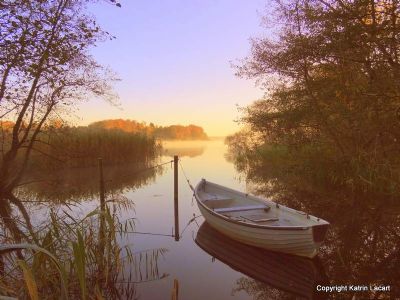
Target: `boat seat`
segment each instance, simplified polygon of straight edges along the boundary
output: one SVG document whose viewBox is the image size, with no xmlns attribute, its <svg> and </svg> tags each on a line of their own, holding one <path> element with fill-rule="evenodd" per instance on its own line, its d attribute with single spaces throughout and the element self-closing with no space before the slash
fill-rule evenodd
<svg viewBox="0 0 400 300">
<path fill-rule="evenodd" d="M 269 206 L 263 205 L 251 205 L 247 206 L 239 206 L 233 207 L 217 208 L 213 210 L 218 213 L 236 212 L 241 211 L 256 210 L 260 209 L 269 210 Z"/>
<path fill-rule="evenodd" d="M 225 197 L 225 198 L 220 197 L 218 198 L 212 198 L 204 199 L 203 202 L 221 201 L 234 200 L 234 199 L 229 197 Z"/>
<path fill-rule="evenodd" d="M 242 218 L 248 221 L 255 222 L 255 223 L 264 222 L 272 222 L 279 221 L 279 218 L 254 218 L 243 216 L 239 216 Z"/>
<path fill-rule="evenodd" d="M 230 207 L 234 203 L 234 199 L 228 198 L 224 199 L 220 199 L 216 200 L 217 199 L 212 199 L 204 200 L 203 203 L 207 206 L 212 209 L 216 209 Z"/>
<path fill-rule="evenodd" d="M 230 197 L 218 195 L 216 195 L 205 193 L 203 194 L 206 196 L 204 200 L 203 201 L 203 202 L 210 201 L 218 201 L 222 200 L 220 201 L 227 200 L 234 200 Z"/>
</svg>

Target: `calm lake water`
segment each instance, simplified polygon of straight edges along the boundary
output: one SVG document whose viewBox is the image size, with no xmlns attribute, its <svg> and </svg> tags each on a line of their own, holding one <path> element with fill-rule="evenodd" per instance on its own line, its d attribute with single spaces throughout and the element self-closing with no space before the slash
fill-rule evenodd
<svg viewBox="0 0 400 300">
<path fill-rule="evenodd" d="M 164 257 L 159 259 L 158 267 L 160 274 L 168 274 L 168 276 L 161 280 L 138 284 L 138 293 L 141 299 L 167 299 L 170 295 L 174 278 L 179 281 L 179 291 L 181 299 L 249 299 L 249 295 L 244 291 L 236 292 L 238 280 L 245 276 L 216 259 L 200 248 L 194 241 L 199 227 L 203 223 L 204 219 L 200 217 L 186 227 L 190 219 L 200 214 L 196 204 L 192 197 L 192 192 L 189 188 L 181 168 L 179 174 L 179 223 L 181 232 L 185 229 L 179 242 L 177 242 L 171 237 L 144 235 L 132 235 L 130 241 L 134 246 L 134 251 L 159 248 L 167 249 Z M 245 191 L 245 185 L 239 181 L 233 165 L 224 159 L 225 147 L 222 140 L 203 142 L 169 142 L 164 145 L 166 152 L 161 161 L 169 161 L 175 153 L 180 156 L 182 165 L 190 181 L 193 185 L 203 178 Z M 126 192 L 126 196 L 134 201 L 137 220 L 136 231 L 171 234 L 174 224 L 173 207 L 173 171 L 172 167 L 167 167 L 161 176 L 157 176 L 154 182 L 138 190 Z"/>
<path fill-rule="evenodd" d="M 356 224 L 356 219 L 352 217 L 354 232 L 331 229 L 320 255 L 315 260 L 310 260 L 266 251 L 240 244 L 221 235 L 205 224 L 194 200 L 181 167 L 179 171 L 179 224 L 181 237 L 178 242 L 172 237 L 174 224 L 173 183 L 173 169 L 169 164 L 156 171 L 135 172 L 131 166 L 105 167 L 106 191 L 125 196 L 134 204 L 134 208 L 120 210 L 121 221 L 135 217 L 135 232 L 120 239 L 120 243 L 129 247 L 135 255 L 135 264 L 127 265 L 125 272 L 130 281 L 135 282 L 136 298 L 141 299 L 169 299 L 175 278 L 179 283 L 179 299 L 326 299 L 327 293 L 316 293 L 316 285 L 349 285 L 354 284 L 367 285 L 372 284 L 391 285 L 391 292 L 334 293 L 335 299 L 379 299 L 397 299 L 399 280 L 399 260 L 396 256 L 399 238 L 398 233 L 398 217 L 392 215 L 393 236 L 375 226 L 374 248 L 361 240 L 359 232 L 370 230 Z M 175 153 L 180 156 L 182 167 L 193 186 L 202 178 L 242 191 L 250 189 L 235 170 L 234 165 L 226 159 L 227 149 L 223 140 L 167 142 L 160 162 L 169 162 Z M 74 213 L 83 215 L 98 205 L 98 179 L 93 174 L 93 168 L 69 174 L 61 173 L 58 186 L 32 185 L 30 193 L 34 192 L 37 198 L 45 202 L 49 199 L 78 199 L 80 204 L 74 208 Z M 31 207 L 34 224 L 46 220 L 47 204 Z M 341 222 L 349 223 L 344 213 Z M 322 213 L 318 210 L 309 213 Z"/>
<path fill-rule="evenodd" d="M 189 220 L 200 214 L 184 175 L 180 168 L 179 179 L 179 217 L 180 231 L 184 231 L 178 243 L 171 237 L 156 236 L 141 234 L 132 235 L 129 242 L 133 244 L 134 251 L 162 248 L 168 249 L 164 256 L 158 260 L 158 274 L 169 274 L 161 280 L 138 284 L 138 295 L 143 299 L 168 299 L 175 279 L 179 280 L 179 287 L 180 299 L 252 299 L 254 295 L 250 295 L 242 287 L 254 288 L 250 291 L 256 293 L 257 285 L 250 278 L 239 271 L 241 269 L 252 271 L 252 268 L 262 268 L 262 256 L 253 261 L 245 258 L 247 249 L 243 249 L 237 254 L 232 254 L 231 248 L 237 246 L 223 240 L 213 231 L 203 225 L 204 219 L 200 217 L 188 225 Z M 247 190 L 245 184 L 239 180 L 239 176 L 235 171 L 233 165 L 224 158 L 226 148 L 222 140 L 202 142 L 169 142 L 164 145 L 166 150 L 162 161 L 169 161 L 174 154 L 180 155 L 182 167 L 190 181 L 193 185 L 203 178 L 243 191 Z M 173 207 L 173 169 L 167 166 L 162 175 L 156 177 L 154 182 L 134 191 L 128 191 L 125 195 L 134 201 L 137 220 L 136 231 L 166 234 L 171 234 L 174 224 Z M 289 262 L 289 270 L 283 270 L 282 280 L 288 284 L 288 290 L 293 289 L 291 280 L 295 280 L 290 272 L 297 272 Z M 269 270 L 260 270 L 255 274 L 268 275 Z M 314 272 L 313 266 L 304 266 L 306 271 Z M 274 257 L 264 257 L 273 263 Z M 284 268 L 286 263 L 280 261 L 280 266 Z M 270 274 L 272 282 L 276 274 Z M 312 276 L 315 274 L 303 274 L 303 276 Z M 271 264 L 266 267 L 278 268 Z M 129 218 L 129 212 L 124 216 Z M 213 240 L 220 242 L 219 246 Z M 202 230 L 199 234 L 199 225 Z"/>
</svg>

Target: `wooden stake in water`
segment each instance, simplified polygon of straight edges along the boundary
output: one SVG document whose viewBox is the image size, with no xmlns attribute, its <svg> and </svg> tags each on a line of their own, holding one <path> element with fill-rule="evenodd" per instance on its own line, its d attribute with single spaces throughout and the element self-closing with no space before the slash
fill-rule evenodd
<svg viewBox="0 0 400 300">
<path fill-rule="evenodd" d="M 178 241 L 179 241 L 179 221 L 178 202 L 178 160 L 179 160 L 177 155 L 175 155 L 174 158 L 174 209 L 175 229 L 175 240 Z"/>
<path fill-rule="evenodd" d="M 174 284 L 173 288 L 171 292 L 171 300 L 178 300 L 179 292 L 179 283 L 177 279 L 174 279 Z"/>
</svg>

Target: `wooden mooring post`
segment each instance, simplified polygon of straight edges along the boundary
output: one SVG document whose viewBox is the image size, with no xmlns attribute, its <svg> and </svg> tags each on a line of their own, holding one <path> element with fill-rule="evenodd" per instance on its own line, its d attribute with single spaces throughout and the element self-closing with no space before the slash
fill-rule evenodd
<svg viewBox="0 0 400 300">
<path fill-rule="evenodd" d="M 179 241 L 179 220 L 178 201 L 178 163 L 179 159 L 177 155 L 175 155 L 174 158 L 174 211 L 175 227 L 175 231 L 174 235 L 175 237 L 175 241 Z"/>
</svg>

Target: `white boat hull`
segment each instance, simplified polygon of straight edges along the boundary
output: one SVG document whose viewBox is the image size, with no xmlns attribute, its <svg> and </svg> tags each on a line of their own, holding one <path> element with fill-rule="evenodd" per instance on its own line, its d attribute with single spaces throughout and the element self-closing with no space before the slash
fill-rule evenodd
<svg viewBox="0 0 400 300">
<path fill-rule="evenodd" d="M 231 238 L 243 243 L 254 246 L 270 250 L 312 258 L 317 254 L 319 245 L 316 245 L 313 241 L 311 228 L 300 232 L 297 230 L 273 230 L 247 227 L 237 224 L 228 223 L 215 216 L 211 215 L 207 210 L 199 206 L 199 208 L 206 221 L 215 229 Z"/>
<path fill-rule="evenodd" d="M 313 226 L 286 226 L 282 227 L 278 226 L 267 226 L 252 224 L 249 222 L 243 222 L 233 221 L 225 216 L 218 213 L 207 207 L 201 200 L 198 193 L 195 192 L 196 199 L 200 210 L 206 221 L 215 229 L 229 237 L 240 242 L 250 245 L 270 250 L 311 258 L 315 256 L 322 241 L 315 239 L 315 234 L 313 234 Z M 328 224 L 323 224 L 326 228 L 329 223 L 322 221 Z M 290 209 L 285 207 L 285 209 L 292 210 Z"/>
</svg>

